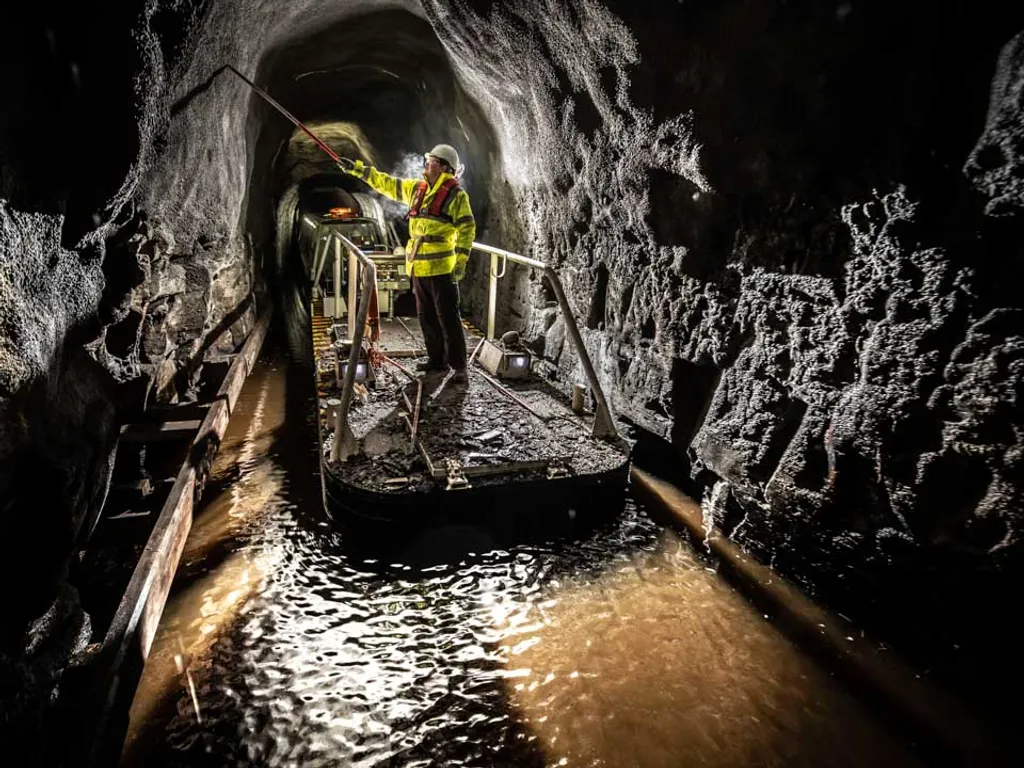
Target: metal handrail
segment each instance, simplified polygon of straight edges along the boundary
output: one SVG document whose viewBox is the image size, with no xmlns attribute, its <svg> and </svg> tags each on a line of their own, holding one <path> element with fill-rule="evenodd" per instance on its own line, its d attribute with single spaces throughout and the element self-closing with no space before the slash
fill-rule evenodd
<svg viewBox="0 0 1024 768">
<path fill-rule="evenodd" d="M 581 361 L 591 389 L 594 393 L 597 404 L 592 435 L 596 437 L 618 437 L 618 433 L 614 425 L 607 402 L 558 276 L 553 267 L 543 262 L 508 251 L 474 241 L 471 248 L 490 254 L 488 301 L 487 339 L 494 339 L 497 275 L 497 262 L 499 257 L 517 263 L 541 270 L 553 287 L 557 301 L 562 312 L 570 338 Z M 501 275 L 506 274 L 503 268 Z"/>
<path fill-rule="evenodd" d="M 351 346 L 342 389 L 341 400 L 335 414 L 334 437 L 331 453 L 331 462 L 346 461 L 358 452 L 358 447 L 348 421 L 348 411 L 351 403 L 364 330 L 368 316 L 372 287 L 376 282 L 376 270 L 372 260 L 368 257 L 353 243 L 338 232 L 334 231 L 329 235 L 336 239 L 336 272 L 340 270 L 340 247 L 344 246 L 350 253 L 350 266 L 357 260 L 362 264 L 364 283 L 367 288 L 360 297 L 359 305 L 356 315 L 360 319 L 353 328 L 352 302 L 348 303 L 349 324 L 351 335 Z M 354 292 L 354 270 L 350 270 L 350 297 Z M 339 283 L 336 283 L 336 295 L 340 290 Z"/>
<path fill-rule="evenodd" d="M 348 421 L 348 413 L 351 403 L 364 330 L 367 321 L 372 290 L 364 290 L 360 298 L 357 312 L 350 311 L 355 302 L 357 261 L 363 267 L 364 286 L 370 287 L 376 284 L 376 269 L 372 259 L 365 254 L 353 243 L 334 229 L 328 231 L 326 241 L 335 240 L 335 296 L 340 296 L 340 264 L 342 246 L 349 251 L 348 322 L 351 346 L 342 389 L 341 401 L 335 415 L 334 438 L 331 453 L 331 462 L 345 461 L 359 451 Z M 618 436 L 604 393 L 557 274 L 551 266 L 538 260 L 474 241 L 471 248 L 490 254 L 488 321 L 487 339 L 494 339 L 494 332 L 497 279 L 506 274 L 508 261 L 540 270 L 552 285 L 572 343 L 579 357 L 597 404 L 592 435 L 599 438 L 614 438 Z M 497 271 L 499 256 L 504 261 L 501 273 Z M 325 262 L 327 248 L 323 248 Z"/>
<path fill-rule="evenodd" d="M 318 289 L 323 269 L 326 263 L 326 255 L 329 245 L 329 237 L 323 237 L 317 240 L 314 255 L 314 262 L 312 282 L 314 289 Z"/>
</svg>

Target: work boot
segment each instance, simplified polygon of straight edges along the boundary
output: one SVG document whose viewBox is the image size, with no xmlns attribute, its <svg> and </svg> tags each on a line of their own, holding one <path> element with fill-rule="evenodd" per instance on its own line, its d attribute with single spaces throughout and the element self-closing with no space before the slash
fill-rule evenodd
<svg viewBox="0 0 1024 768">
<path fill-rule="evenodd" d="M 458 385 L 464 385 L 468 384 L 468 371 L 464 368 L 462 369 L 456 369 L 451 379 L 452 383 Z"/>
<path fill-rule="evenodd" d="M 428 361 L 416 364 L 415 369 L 421 372 L 435 372 L 446 371 L 449 367 L 445 364 L 441 364 Z"/>
</svg>

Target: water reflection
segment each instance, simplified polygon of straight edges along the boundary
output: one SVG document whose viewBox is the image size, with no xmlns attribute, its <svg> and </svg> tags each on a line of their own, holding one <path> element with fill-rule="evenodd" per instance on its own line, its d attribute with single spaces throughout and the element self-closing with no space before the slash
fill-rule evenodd
<svg viewBox="0 0 1024 768">
<path fill-rule="evenodd" d="M 391 556 L 364 557 L 321 517 L 314 433 L 290 372 L 263 361 L 250 379 L 219 455 L 135 703 L 123 765 L 415 766 L 910 765 L 914 762 L 886 734 L 685 548 L 631 505 L 618 520 L 578 540 L 542 541 L 503 547 L 483 531 L 437 531 L 415 549 L 436 554 L 426 566 Z M 455 540 L 447 560 L 436 553 Z"/>
<path fill-rule="evenodd" d="M 510 694 L 525 721 L 541 740 L 550 765 L 621 766 L 825 766 L 914 765 L 914 758 L 896 745 L 868 715 L 811 662 L 797 653 L 769 622 L 698 561 L 686 545 L 667 533 L 656 547 L 598 574 L 581 574 L 553 590 L 505 639 Z"/>
</svg>

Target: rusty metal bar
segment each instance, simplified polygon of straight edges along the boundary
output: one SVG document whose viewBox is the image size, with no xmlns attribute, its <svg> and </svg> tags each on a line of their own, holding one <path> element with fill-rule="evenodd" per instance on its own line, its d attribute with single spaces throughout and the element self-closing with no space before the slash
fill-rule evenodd
<svg viewBox="0 0 1024 768">
<path fill-rule="evenodd" d="M 380 354 L 381 359 L 390 364 L 396 367 L 412 380 L 418 380 L 419 378 L 407 368 L 388 356 L 383 354 Z"/>
<path fill-rule="evenodd" d="M 418 430 L 419 417 L 421 408 L 423 387 L 423 379 L 421 378 L 417 380 L 417 394 L 412 418 L 411 429 L 411 440 L 415 442 Z"/>
<path fill-rule="evenodd" d="M 488 374 L 483 371 L 477 371 L 483 378 L 500 392 L 535 416 L 543 422 L 547 423 L 548 419 L 546 419 L 532 407 Z"/>
</svg>

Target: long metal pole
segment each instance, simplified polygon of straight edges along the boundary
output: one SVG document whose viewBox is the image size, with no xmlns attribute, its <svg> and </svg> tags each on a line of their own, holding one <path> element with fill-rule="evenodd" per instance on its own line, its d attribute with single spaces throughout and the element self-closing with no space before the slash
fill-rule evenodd
<svg viewBox="0 0 1024 768">
<path fill-rule="evenodd" d="M 336 162 L 341 162 L 341 157 L 322 140 L 265 91 L 258 86 L 232 66 L 229 64 L 225 67 L 233 72 L 290 121 L 304 132 L 322 149 Z"/>
</svg>

